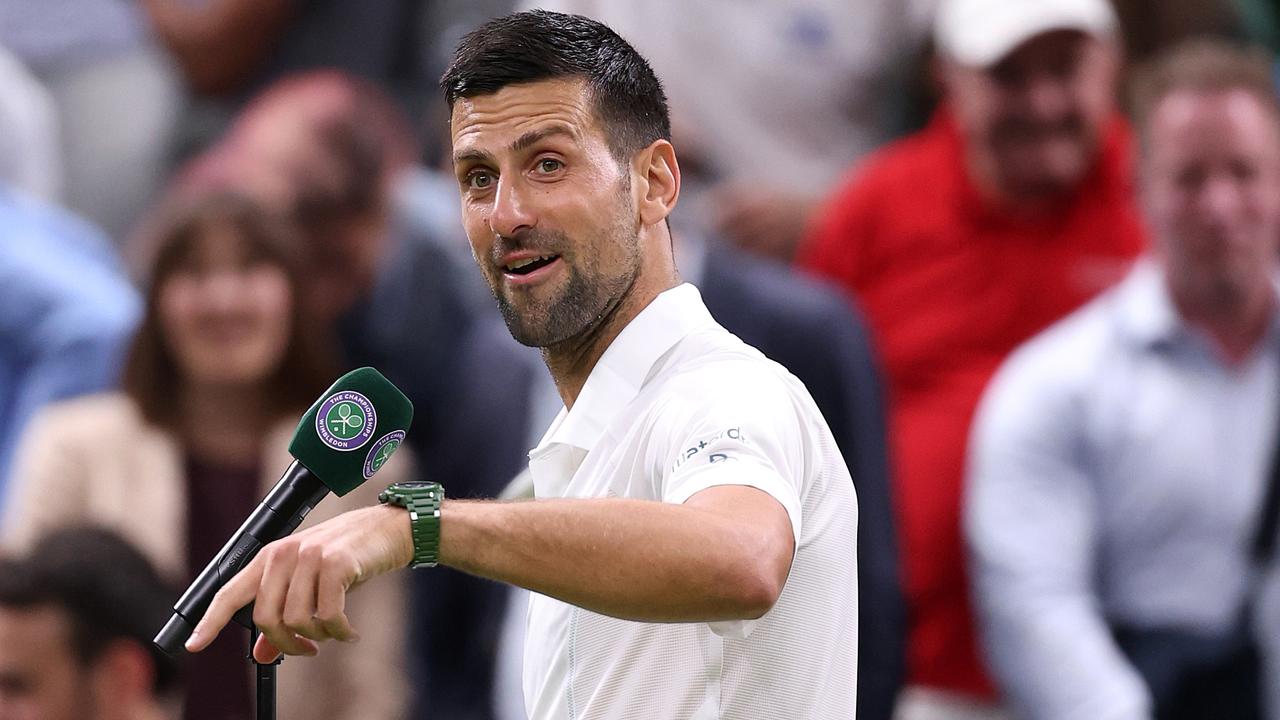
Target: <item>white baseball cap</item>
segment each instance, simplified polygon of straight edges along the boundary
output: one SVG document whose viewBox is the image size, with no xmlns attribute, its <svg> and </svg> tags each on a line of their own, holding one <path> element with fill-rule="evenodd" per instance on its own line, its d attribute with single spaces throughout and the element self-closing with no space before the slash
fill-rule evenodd
<svg viewBox="0 0 1280 720">
<path fill-rule="evenodd" d="M 1099 37 L 1109 36 L 1117 29 L 1117 21 L 1108 0 L 941 0 L 935 19 L 935 39 L 940 53 L 963 65 L 987 68 L 1002 59 L 1021 44 L 1037 35 L 1056 30 L 1076 30 Z"/>
</svg>

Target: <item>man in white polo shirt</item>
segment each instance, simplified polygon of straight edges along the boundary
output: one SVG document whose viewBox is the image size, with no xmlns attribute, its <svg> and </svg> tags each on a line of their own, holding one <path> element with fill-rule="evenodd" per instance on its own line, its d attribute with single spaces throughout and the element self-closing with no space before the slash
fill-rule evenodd
<svg viewBox="0 0 1280 720">
<path fill-rule="evenodd" d="M 680 180 L 662 88 L 644 59 L 607 27 L 581 17 L 535 11 L 493 20 L 464 39 L 443 82 L 452 113 L 453 152 L 466 229 L 477 261 L 516 340 L 540 348 L 566 406 L 529 458 L 538 500 L 513 503 L 445 501 L 435 483 L 391 486 L 384 495 L 390 505 L 356 511 L 269 546 L 219 594 L 187 646 L 201 650 L 239 607 L 255 600 L 255 621 L 265 634 L 254 652 L 259 659 L 317 652 L 316 640 L 356 637 L 342 612 L 344 591 L 374 575 L 402 567 L 441 564 L 534 590 L 526 655 L 525 702 L 532 718 L 852 718 L 856 692 L 856 502 L 850 476 L 823 418 L 798 380 L 714 323 L 695 288 L 678 279 L 666 219 L 679 195 Z"/>
</svg>

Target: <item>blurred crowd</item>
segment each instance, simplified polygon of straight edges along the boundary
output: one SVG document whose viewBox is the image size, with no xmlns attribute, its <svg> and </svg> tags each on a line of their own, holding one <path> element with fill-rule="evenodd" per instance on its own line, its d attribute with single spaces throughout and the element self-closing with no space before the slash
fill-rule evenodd
<svg viewBox="0 0 1280 720">
<path fill-rule="evenodd" d="M 589 15 L 613 27 L 651 61 L 669 96 L 684 193 L 671 222 L 680 269 L 721 324 L 788 368 L 807 385 L 840 443 L 859 495 L 859 717 L 863 720 L 1280 720 L 1280 249 L 1280 4 L 1271 0 L 545 0 L 5 0 L 0 14 L 0 720 L 137 719 L 237 720 L 253 716 L 247 634 L 226 633 L 207 653 L 173 660 L 150 646 L 174 601 L 289 464 L 286 448 L 296 420 L 341 371 L 372 364 L 406 392 L 416 409 L 406 446 L 368 486 L 320 505 L 307 524 L 374 502 L 386 483 L 410 477 L 439 481 L 453 497 L 519 497 L 526 457 L 561 404 L 537 352 L 511 339 L 469 254 L 449 152 L 449 118 L 436 83 L 459 37 L 489 17 L 532 7 Z M 364 639 L 280 666 L 280 718 L 505 720 L 521 717 L 522 593 L 443 568 L 385 577 L 353 593 L 347 611 Z"/>
</svg>

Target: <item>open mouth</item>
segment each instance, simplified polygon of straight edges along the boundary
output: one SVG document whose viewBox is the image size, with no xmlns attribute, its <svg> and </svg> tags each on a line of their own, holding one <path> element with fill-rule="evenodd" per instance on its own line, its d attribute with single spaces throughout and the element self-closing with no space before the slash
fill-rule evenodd
<svg viewBox="0 0 1280 720">
<path fill-rule="evenodd" d="M 528 275 L 540 269 L 549 265 L 557 259 L 558 255 L 546 255 L 514 261 L 503 266 L 506 273 L 511 275 L 520 276 Z"/>
</svg>

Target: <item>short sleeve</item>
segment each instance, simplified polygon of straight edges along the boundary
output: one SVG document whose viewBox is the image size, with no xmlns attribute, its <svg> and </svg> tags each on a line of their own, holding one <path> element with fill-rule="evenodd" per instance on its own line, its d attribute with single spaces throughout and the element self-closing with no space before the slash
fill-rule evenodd
<svg viewBox="0 0 1280 720">
<path fill-rule="evenodd" d="M 687 459 L 669 476 L 664 487 L 663 500 L 680 505 L 697 493 L 715 486 L 738 485 L 756 488 L 768 494 L 780 503 L 789 515 L 795 542 L 799 542 L 802 522 L 797 479 L 789 479 L 779 467 L 780 463 L 761 447 L 761 436 L 770 428 L 754 425 L 742 417 L 737 423 L 730 421 L 702 427 L 685 438 L 686 449 L 680 454 Z"/>
<path fill-rule="evenodd" d="M 727 387 L 724 378 L 719 378 L 689 393 L 679 404 L 680 410 L 663 413 L 671 425 L 664 434 L 671 440 L 665 449 L 668 470 L 663 477 L 661 492 L 663 501 L 679 504 L 701 491 L 712 487 L 735 485 L 753 487 L 773 497 L 787 512 L 793 533 L 793 548 L 798 548 L 802 529 L 801 494 L 803 489 L 804 469 L 801 423 L 797 408 L 780 379 L 760 373 L 742 380 L 743 385 L 735 391 Z M 728 637 L 745 638 L 753 625 L 753 621 L 732 621 L 709 624 L 715 633 Z"/>
</svg>

